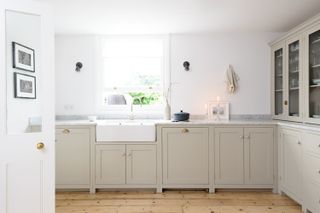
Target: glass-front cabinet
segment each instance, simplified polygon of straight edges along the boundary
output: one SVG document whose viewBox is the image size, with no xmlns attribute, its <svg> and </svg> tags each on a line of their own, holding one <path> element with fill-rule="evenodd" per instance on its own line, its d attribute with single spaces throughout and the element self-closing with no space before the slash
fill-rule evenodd
<svg viewBox="0 0 320 213">
<path fill-rule="evenodd" d="M 287 75 L 285 79 L 288 93 L 286 98 L 288 107 L 287 108 L 286 116 L 288 116 L 288 120 L 297 121 L 302 121 L 302 117 L 301 108 L 303 108 L 302 103 L 302 62 L 302 54 L 301 47 L 302 39 L 296 37 L 291 39 L 287 40 L 287 44 L 286 46 L 288 54 L 286 59 L 287 69 Z"/>
<path fill-rule="evenodd" d="M 300 37 L 296 37 L 283 41 L 279 44 L 273 47 L 272 53 L 273 81 L 273 118 L 278 119 L 296 121 L 302 121 L 302 115 L 301 110 L 302 106 L 301 91 L 302 80 L 301 45 L 301 41 Z"/>
<path fill-rule="evenodd" d="M 320 25 L 307 33 L 306 37 L 308 50 L 307 55 L 308 53 L 307 67 L 306 69 L 307 73 L 306 77 L 307 81 L 306 83 L 307 87 L 306 91 L 307 91 L 306 97 L 307 101 L 306 100 L 307 105 L 306 108 L 307 120 L 316 123 L 320 123 Z"/>
<path fill-rule="evenodd" d="M 273 70 L 273 95 L 272 93 L 274 105 L 273 106 L 273 113 L 275 118 L 279 118 L 280 119 L 284 117 L 284 70 L 285 66 L 284 59 L 284 52 L 285 47 L 280 45 L 273 48 L 272 56 L 273 66 L 272 64 Z"/>
</svg>

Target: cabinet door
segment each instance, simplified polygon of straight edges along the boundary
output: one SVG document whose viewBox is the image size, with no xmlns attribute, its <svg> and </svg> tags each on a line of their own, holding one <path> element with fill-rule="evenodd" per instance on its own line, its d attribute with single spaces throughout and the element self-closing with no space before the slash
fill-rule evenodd
<svg viewBox="0 0 320 213">
<path fill-rule="evenodd" d="M 307 46 L 308 52 L 307 51 L 306 72 L 306 76 L 305 80 L 306 88 L 306 97 L 308 101 L 306 102 L 307 120 L 311 122 L 320 123 L 320 24 L 307 32 L 306 39 Z"/>
<path fill-rule="evenodd" d="M 284 106 L 286 106 L 288 101 L 284 101 L 285 93 L 285 84 L 284 78 L 285 76 L 285 62 L 284 58 L 285 54 L 285 45 L 282 43 L 272 48 L 272 95 L 273 105 L 272 109 L 273 115 L 274 118 L 283 119 L 285 118 L 285 110 Z"/>
<path fill-rule="evenodd" d="M 127 145 L 127 150 L 126 148 L 127 154 L 127 184 L 156 184 L 156 178 L 157 174 L 156 165 L 156 146 L 154 145 Z"/>
<path fill-rule="evenodd" d="M 125 174 L 126 154 L 125 145 L 97 145 L 96 148 L 96 184 L 125 184 Z"/>
<path fill-rule="evenodd" d="M 81 185 L 90 185 L 90 134 L 89 129 L 56 129 L 56 183 L 59 188 L 72 187 L 73 185 L 77 188 L 81 187 Z"/>
<path fill-rule="evenodd" d="M 216 128 L 215 131 L 215 184 L 244 184 L 244 147 L 243 132 L 243 128 Z"/>
<path fill-rule="evenodd" d="M 302 104 L 301 98 L 302 90 L 302 54 L 301 49 L 302 43 L 302 39 L 298 36 L 288 40 L 286 48 L 288 53 L 286 59 L 287 67 L 286 65 L 287 70 L 286 85 L 288 92 L 285 99 L 288 100 L 288 109 L 286 112 L 286 116 L 289 120 L 296 121 L 300 121 L 302 118 L 302 112 L 301 114 Z"/>
<path fill-rule="evenodd" d="M 300 139 L 300 133 L 293 130 L 284 129 L 286 130 L 282 130 L 281 139 L 282 137 L 281 146 L 282 144 L 281 152 L 282 168 L 281 183 L 282 187 L 288 195 L 300 203 L 301 199 L 302 187 L 301 189 L 302 181 L 302 149 Z"/>
<path fill-rule="evenodd" d="M 245 144 L 245 151 L 244 156 L 245 162 L 245 184 L 273 185 L 273 147 L 274 141 L 273 128 L 244 128 Z"/>
<path fill-rule="evenodd" d="M 163 128 L 162 134 L 163 150 L 163 184 L 177 184 L 181 185 L 186 184 L 194 185 L 199 184 L 209 184 L 209 137 L 209 133 L 208 128 Z"/>
</svg>

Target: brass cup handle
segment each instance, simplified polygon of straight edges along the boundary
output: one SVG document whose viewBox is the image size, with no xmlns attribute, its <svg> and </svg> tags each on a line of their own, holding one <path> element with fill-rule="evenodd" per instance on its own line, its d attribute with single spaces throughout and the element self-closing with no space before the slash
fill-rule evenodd
<svg viewBox="0 0 320 213">
<path fill-rule="evenodd" d="M 45 144 L 41 142 L 39 144 L 38 142 L 36 146 L 38 150 L 40 150 L 44 148 L 45 146 Z"/>
<path fill-rule="evenodd" d="M 190 131 L 188 129 L 184 128 L 180 131 L 183 133 L 188 133 Z"/>
<path fill-rule="evenodd" d="M 70 132 L 70 130 L 68 129 L 64 129 L 63 132 L 65 134 L 69 134 Z"/>
</svg>

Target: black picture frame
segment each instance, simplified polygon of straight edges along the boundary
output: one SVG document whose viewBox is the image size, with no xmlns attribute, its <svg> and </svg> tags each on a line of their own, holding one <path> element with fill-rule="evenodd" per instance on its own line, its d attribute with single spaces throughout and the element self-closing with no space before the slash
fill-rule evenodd
<svg viewBox="0 0 320 213">
<path fill-rule="evenodd" d="M 34 76 L 23 74 L 15 72 L 14 75 L 14 98 L 29 99 L 36 99 L 37 95 L 36 90 L 36 77 Z M 21 80 L 21 78 L 28 78 L 31 82 L 32 80 L 32 86 L 33 86 L 31 95 L 20 95 L 24 93 L 22 91 L 21 93 L 21 88 L 20 88 L 21 84 L 17 81 Z M 27 94 L 26 91 L 25 94 Z M 19 90 L 20 89 L 20 92 Z"/>
<path fill-rule="evenodd" d="M 12 42 L 12 52 L 13 68 L 25 71 L 31 72 L 35 72 L 35 50 L 31 48 L 16 42 Z M 24 52 L 26 54 L 30 55 L 30 61 L 29 59 L 30 65 L 19 62 L 19 56 L 18 58 L 19 51 L 20 49 L 20 52 Z"/>
</svg>

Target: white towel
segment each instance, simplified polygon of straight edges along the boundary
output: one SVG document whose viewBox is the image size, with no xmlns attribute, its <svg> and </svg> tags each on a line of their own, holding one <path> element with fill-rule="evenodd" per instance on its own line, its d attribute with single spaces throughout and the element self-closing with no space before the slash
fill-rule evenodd
<svg viewBox="0 0 320 213">
<path fill-rule="evenodd" d="M 230 64 L 226 72 L 226 79 L 227 91 L 231 94 L 235 93 L 238 88 L 238 84 L 239 78 L 238 76 L 234 71 L 233 67 Z"/>
</svg>

